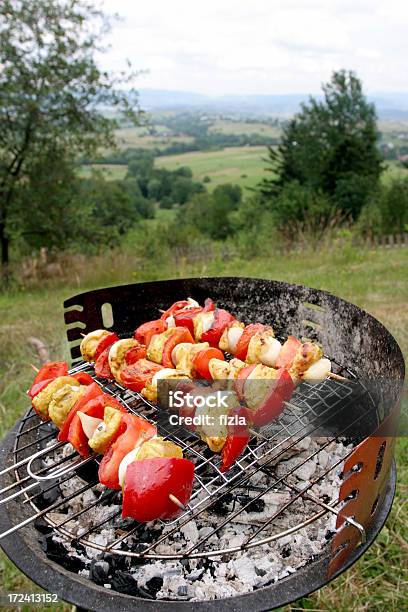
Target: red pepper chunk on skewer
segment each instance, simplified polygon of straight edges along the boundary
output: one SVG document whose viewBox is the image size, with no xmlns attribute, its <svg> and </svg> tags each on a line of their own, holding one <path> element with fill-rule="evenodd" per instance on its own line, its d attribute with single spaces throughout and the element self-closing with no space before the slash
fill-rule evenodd
<svg viewBox="0 0 408 612">
<path fill-rule="evenodd" d="M 117 399 L 107 394 L 103 393 L 95 398 L 88 401 L 74 416 L 69 427 L 68 440 L 81 456 L 86 457 L 90 455 L 89 439 L 84 431 L 82 423 L 78 412 L 91 417 L 103 420 L 104 416 L 105 407 L 109 406 L 127 414 L 126 410 Z M 110 443 L 113 443 L 113 438 Z"/>
<path fill-rule="evenodd" d="M 135 330 L 134 335 L 135 339 L 147 347 L 149 346 L 151 339 L 154 335 L 159 334 L 163 332 L 167 329 L 167 324 L 161 319 L 150 321 L 141 325 Z"/>
<path fill-rule="evenodd" d="M 163 366 L 143 358 L 123 370 L 121 374 L 121 378 L 124 385 L 128 388 L 139 393 L 153 378 L 154 374 L 163 369 Z"/>
<path fill-rule="evenodd" d="M 99 395 L 104 393 L 97 383 L 93 383 L 87 387 L 87 388 L 75 404 L 67 416 L 60 431 L 58 436 L 58 440 L 63 442 L 67 442 L 68 440 L 70 426 L 73 419 L 77 412 L 83 408 L 89 401 L 95 398 Z"/>
<path fill-rule="evenodd" d="M 225 472 L 229 470 L 244 450 L 249 442 L 250 436 L 247 424 L 247 412 L 245 408 L 242 407 L 238 409 L 230 412 L 229 416 L 237 420 L 228 426 L 228 433 L 226 441 L 222 450 L 221 457 L 222 461 L 221 466 L 221 472 Z M 241 424 L 240 419 L 245 422 Z"/>
<path fill-rule="evenodd" d="M 146 522 L 157 519 L 168 519 L 175 518 L 181 513 L 182 509 L 172 501 L 171 496 L 175 497 L 184 505 L 188 503 L 192 490 L 194 475 L 194 464 L 186 459 L 171 457 L 156 457 L 133 462 L 127 467 L 123 492 L 123 499 L 122 518 L 130 517 L 140 522 Z"/>
<path fill-rule="evenodd" d="M 116 440 L 110 447 L 100 463 L 98 475 L 101 483 L 110 488 L 120 490 L 119 475 L 119 467 L 123 458 L 140 443 L 149 439 L 157 434 L 157 428 L 146 420 L 131 414 L 127 414 L 123 416 L 123 422 L 126 427 L 126 429 Z"/>
<path fill-rule="evenodd" d="M 35 397 L 39 392 L 47 386 L 50 382 L 56 378 L 64 376 L 68 376 L 68 366 L 66 362 L 50 362 L 43 365 L 37 373 L 35 377 L 31 387 L 27 393 L 31 398 Z"/>
<path fill-rule="evenodd" d="M 210 328 L 202 333 L 200 340 L 202 342 L 208 342 L 211 347 L 217 348 L 221 337 L 226 327 L 234 321 L 235 321 L 235 317 L 230 313 L 226 310 L 217 308 L 214 312 L 214 318 L 213 323 Z"/>
</svg>

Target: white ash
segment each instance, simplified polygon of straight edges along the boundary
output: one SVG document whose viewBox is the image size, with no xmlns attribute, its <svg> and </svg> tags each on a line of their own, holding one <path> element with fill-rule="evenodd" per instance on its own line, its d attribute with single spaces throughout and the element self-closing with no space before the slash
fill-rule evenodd
<svg viewBox="0 0 408 612">
<path fill-rule="evenodd" d="M 177 530 L 153 550 L 159 554 L 181 554 L 203 540 L 197 551 L 237 548 L 269 519 L 273 519 L 256 539 L 288 531 L 288 534 L 260 546 L 221 555 L 210 559 L 166 560 L 144 560 L 142 564 L 130 561 L 127 571 L 131 573 L 140 588 L 148 590 L 151 579 L 161 579 L 162 585 L 156 595 L 156 599 L 185 600 L 198 601 L 224 598 L 248 592 L 279 580 L 292 573 L 323 552 L 329 541 L 329 534 L 335 531 L 336 515 L 329 513 L 305 527 L 289 531 L 322 509 L 313 502 L 300 497 L 289 505 L 288 510 L 278 513 L 297 492 L 347 455 L 353 447 L 335 441 L 326 447 L 327 439 L 306 438 L 291 448 L 287 448 L 273 467 L 273 476 L 257 471 L 249 481 L 255 490 L 241 489 L 242 494 L 255 498 L 259 487 L 267 486 L 271 479 L 284 478 L 290 486 L 280 482 L 276 489 L 267 492 L 261 497 L 265 505 L 244 510 L 214 534 L 213 529 L 219 527 L 226 516 L 206 511 Z M 62 510 L 49 515 L 56 524 L 67 519 L 67 507 L 70 515 L 88 506 L 88 510 L 65 526 L 73 536 L 77 537 L 103 519 L 120 511 L 119 503 L 91 506 L 106 490 L 102 485 L 98 485 L 69 501 Z M 124 524 L 119 516 L 86 536 L 86 540 L 101 548 L 84 545 L 81 552 L 62 535 L 55 533 L 54 540 L 63 544 L 68 554 L 80 558 L 86 566 L 78 573 L 84 577 L 89 578 L 92 560 L 101 559 L 101 550 L 123 534 Z M 307 492 L 327 503 L 337 499 L 342 463 L 340 463 Z M 66 497 L 86 483 L 76 476 L 61 485 L 62 495 Z M 148 523 L 146 527 L 151 534 L 157 532 L 157 538 L 173 530 L 175 526 L 158 522 Z M 43 461 L 49 465 L 59 457 L 66 456 L 73 450 L 67 446 Z M 137 537 L 132 536 L 125 540 L 130 550 L 140 544 Z M 234 512 L 234 499 L 224 504 L 225 514 Z M 104 588 L 111 588 L 112 574 Z"/>
</svg>

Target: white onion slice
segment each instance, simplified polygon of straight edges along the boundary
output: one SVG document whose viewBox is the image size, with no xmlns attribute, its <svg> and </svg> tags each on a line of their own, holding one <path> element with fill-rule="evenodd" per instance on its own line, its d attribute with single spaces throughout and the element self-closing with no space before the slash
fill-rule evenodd
<svg viewBox="0 0 408 612">
<path fill-rule="evenodd" d="M 147 440 L 144 438 L 140 439 L 135 448 L 125 455 L 121 462 L 119 466 L 118 473 L 118 479 L 121 487 L 125 486 L 124 485 L 127 467 L 136 460 L 142 446 Z M 157 434 L 148 439 L 152 440 L 157 438 Z"/>
<path fill-rule="evenodd" d="M 203 313 L 202 318 L 202 334 L 208 331 L 212 326 L 214 322 L 214 312 L 210 312 L 206 313 Z"/>
<path fill-rule="evenodd" d="M 192 308 L 196 308 L 200 306 L 198 302 L 195 300 L 189 297 L 187 299 L 188 303 L 189 302 L 188 306 L 184 307 L 183 310 L 187 310 Z"/>
<path fill-rule="evenodd" d="M 228 331 L 228 341 L 229 351 L 231 354 L 235 354 L 238 342 L 241 337 L 244 330 L 243 328 L 239 327 L 231 327 Z"/>
<path fill-rule="evenodd" d="M 173 315 L 169 315 L 171 316 L 167 317 L 165 321 L 167 325 L 167 328 L 171 328 L 176 326 L 174 317 Z"/>
<path fill-rule="evenodd" d="M 279 356 L 280 351 L 282 347 L 281 343 L 277 339 L 272 337 L 268 337 L 267 342 L 262 348 L 260 355 L 260 359 L 263 364 L 270 367 L 274 367 Z"/>
<path fill-rule="evenodd" d="M 165 378 L 170 375 L 174 375 L 178 371 L 173 368 L 165 368 L 155 373 L 152 379 L 152 386 L 157 386 L 157 383 L 159 379 Z"/>
<path fill-rule="evenodd" d="M 118 478 L 120 486 L 123 487 L 124 485 L 125 478 L 127 467 L 136 460 L 138 454 L 141 446 L 140 445 L 125 455 L 121 462 L 119 466 L 118 474 Z"/>
<path fill-rule="evenodd" d="M 304 372 L 302 379 L 311 382 L 318 382 L 322 381 L 327 378 L 328 375 L 331 371 L 331 363 L 329 359 L 325 358 L 321 358 Z"/>
<path fill-rule="evenodd" d="M 88 439 L 92 438 L 96 430 L 101 423 L 103 423 L 103 420 L 95 417 L 90 416 L 78 410 L 77 414 L 81 422 L 82 428 L 84 433 Z"/>
</svg>

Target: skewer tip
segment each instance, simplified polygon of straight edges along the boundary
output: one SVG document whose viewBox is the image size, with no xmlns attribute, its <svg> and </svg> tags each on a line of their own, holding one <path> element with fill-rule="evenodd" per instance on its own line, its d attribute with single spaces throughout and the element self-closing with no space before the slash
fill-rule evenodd
<svg viewBox="0 0 408 612">
<path fill-rule="evenodd" d="M 171 501 L 175 504 L 181 509 L 183 510 L 187 510 L 187 508 L 177 497 L 172 494 L 169 494 L 168 496 L 170 500 Z"/>
<path fill-rule="evenodd" d="M 347 381 L 348 379 L 340 375 L 336 374 L 332 372 L 329 372 L 328 377 L 333 379 L 336 380 L 343 381 Z"/>
<path fill-rule="evenodd" d="M 39 368 L 38 368 L 32 364 L 30 364 L 30 367 L 37 373 L 39 372 Z"/>
<path fill-rule="evenodd" d="M 81 332 L 80 335 L 80 336 L 84 337 L 87 335 Z"/>
</svg>

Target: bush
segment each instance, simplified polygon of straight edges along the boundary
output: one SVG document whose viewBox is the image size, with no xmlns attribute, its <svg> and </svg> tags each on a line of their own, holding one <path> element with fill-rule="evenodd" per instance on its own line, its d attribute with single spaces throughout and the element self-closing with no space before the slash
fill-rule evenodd
<svg viewBox="0 0 408 612">
<path fill-rule="evenodd" d="M 373 197 L 370 203 L 365 206 L 361 214 L 357 224 L 357 231 L 362 234 L 368 236 L 376 236 L 393 233 L 401 233 L 408 230 L 408 178 L 402 179 L 395 179 L 386 186 L 382 186 Z"/>
<path fill-rule="evenodd" d="M 230 215 L 238 209 L 242 196 L 242 192 L 239 186 L 228 184 L 217 186 L 212 194 L 204 193 L 200 193 L 193 197 L 185 206 L 181 207 L 178 216 L 178 223 L 190 225 L 194 227 L 200 232 L 216 240 L 224 240 L 227 236 L 232 234 L 233 228 Z"/>
<path fill-rule="evenodd" d="M 321 192 L 315 191 L 309 187 L 300 185 L 298 181 L 293 181 L 286 184 L 278 195 L 270 200 L 266 209 L 271 212 L 273 218 L 277 228 L 281 231 L 285 239 L 292 241 L 296 238 L 298 234 L 307 232 L 315 236 L 320 235 L 325 229 L 331 221 L 334 211 L 334 207 L 329 197 Z"/>
</svg>

